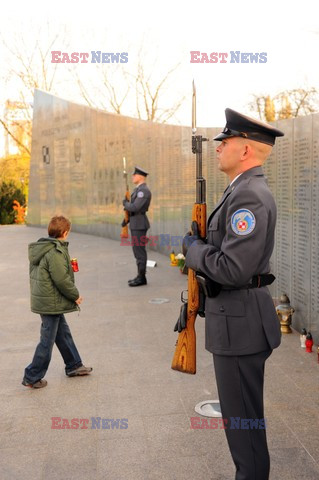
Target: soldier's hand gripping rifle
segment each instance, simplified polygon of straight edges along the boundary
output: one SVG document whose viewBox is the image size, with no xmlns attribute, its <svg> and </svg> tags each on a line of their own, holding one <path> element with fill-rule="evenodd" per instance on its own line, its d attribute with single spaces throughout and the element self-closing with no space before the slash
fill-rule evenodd
<svg viewBox="0 0 319 480">
<path fill-rule="evenodd" d="M 122 228 L 120 236 L 122 238 L 128 238 L 128 224 L 130 220 L 130 216 L 128 211 L 124 209 L 124 218 L 121 224 Z M 125 180 L 126 190 L 125 197 L 129 202 L 130 200 L 130 196 L 128 184 L 128 175 L 126 169 L 126 160 L 124 156 L 123 159 L 123 175 Z"/>
<path fill-rule="evenodd" d="M 196 339 L 195 322 L 199 309 L 200 304 L 199 287 L 195 276 L 196 272 L 188 268 L 188 299 L 187 303 L 182 299 L 183 303 L 179 319 L 174 330 L 180 331 L 177 341 L 171 368 L 186 373 L 196 374 Z M 192 153 L 196 155 L 196 202 L 193 207 L 192 214 L 192 234 L 197 234 L 202 238 L 206 238 L 206 182 L 202 175 L 202 142 L 207 141 L 208 139 L 196 134 L 196 92 L 193 80 L 192 117 Z"/>
</svg>

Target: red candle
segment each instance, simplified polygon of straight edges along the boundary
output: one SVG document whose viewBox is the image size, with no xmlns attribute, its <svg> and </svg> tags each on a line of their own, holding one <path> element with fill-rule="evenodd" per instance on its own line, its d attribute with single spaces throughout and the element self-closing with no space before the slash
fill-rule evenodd
<svg viewBox="0 0 319 480">
<path fill-rule="evenodd" d="M 72 258 L 71 261 L 72 268 L 74 272 L 78 272 L 79 271 L 78 262 L 76 258 Z"/>
<path fill-rule="evenodd" d="M 307 353 L 311 353 L 312 351 L 312 347 L 314 342 L 313 341 L 312 336 L 310 332 L 308 332 L 306 339 L 305 346 L 306 344 L 306 351 Z"/>
</svg>

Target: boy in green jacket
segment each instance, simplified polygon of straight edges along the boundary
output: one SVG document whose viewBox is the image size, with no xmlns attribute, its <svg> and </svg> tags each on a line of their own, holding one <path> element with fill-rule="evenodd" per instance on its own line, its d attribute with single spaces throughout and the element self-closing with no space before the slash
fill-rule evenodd
<svg viewBox="0 0 319 480">
<path fill-rule="evenodd" d="M 69 377 L 89 374 L 93 369 L 83 365 L 64 315 L 66 313 L 78 310 L 82 299 L 74 283 L 74 275 L 68 251 L 68 242 L 66 242 L 71 226 L 71 222 L 63 216 L 56 216 L 51 219 L 48 228 L 49 238 L 41 238 L 37 242 L 29 244 L 31 303 L 32 312 L 39 313 L 42 321 L 40 342 L 36 348 L 32 363 L 26 367 L 22 384 L 32 388 L 41 388 L 47 386 L 47 381 L 42 379 L 45 375 L 50 362 L 54 343 L 56 343 L 65 363 L 65 372 Z"/>
</svg>

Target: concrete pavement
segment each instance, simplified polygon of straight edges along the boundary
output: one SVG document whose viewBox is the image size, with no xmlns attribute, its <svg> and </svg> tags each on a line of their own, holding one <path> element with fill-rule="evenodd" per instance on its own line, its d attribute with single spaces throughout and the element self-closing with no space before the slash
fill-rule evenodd
<svg viewBox="0 0 319 480">
<path fill-rule="evenodd" d="M 169 265 L 169 257 L 149 251 L 149 258 L 156 260 L 159 265 L 148 272 L 149 286 L 129 289 L 127 279 L 135 276 L 135 264 L 130 247 L 122 247 L 119 242 L 99 237 L 70 233 L 70 255 L 78 258 L 80 270 L 76 275 L 76 283 L 84 300 L 80 312 L 66 316 L 84 364 L 94 368 L 92 375 L 79 378 L 66 378 L 62 359 L 56 347 L 46 378 L 49 386 L 36 392 L 21 385 L 24 367 L 30 362 L 39 338 L 40 322 L 38 316 L 30 312 L 29 299 L 27 244 L 46 234 L 46 230 L 21 226 L 0 226 L 0 290 L 1 294 L 0 391 L 0 480 L 89 480 L 183 480 L 233 480 L 235 472 L 222 429 L 190 429 L 190 418 L 197 416 L 193 408 L 199 401 L 217 397 L 211 354 L 204 350 L 204 321 L 199 318 L 196 323 L 197 337 L 197 375 L 191 376 L 172 371 L 170 367 L 176 338 L 173 328 L 180 308 L 180 291 L 186 288 L 186 277 Z M 282 345 L 271 355 L 266 368 L 265 407 L 268 426 L 268 440 L 271 458 L 271 480 L 317 480 L 319 476 L 319 410 L 318 405 L 319 366 L 316 353 L 307 354 L 300 348 L 299 334 L 284 335 Z M 76 429 L 52 428 L 53 424 L 66 427 L 72 419 L 78 419 Z M 168 303 L 149 303 L 158 298 L 166 298 Z M 91 428 L 93 416 L 95 425 L 106 428 Z"/>
</svg>

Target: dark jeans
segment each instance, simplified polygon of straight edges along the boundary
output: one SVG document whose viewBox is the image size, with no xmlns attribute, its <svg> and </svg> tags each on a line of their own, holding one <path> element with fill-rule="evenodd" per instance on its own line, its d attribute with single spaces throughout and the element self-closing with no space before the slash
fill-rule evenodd
<svg viewBox="0 0 319 480">
<path fill-rule="evenodd" d="M 45 375 L 51 360 L 53 345 L 56 344 L 63 358 L 65 365 L 65 372 L 67 373 L 77 367 L 82 366 L 82 362 L 74 342 L 68 325 L 63 314 L 58 315 L 40 315 L 42 321 L 40 333 L 40 342 L 36 348 L 33 359 L 31 364 L 26 367 L 24 377 L 28 382 L 33 384 L 43 378 Z"/>
</svg>

